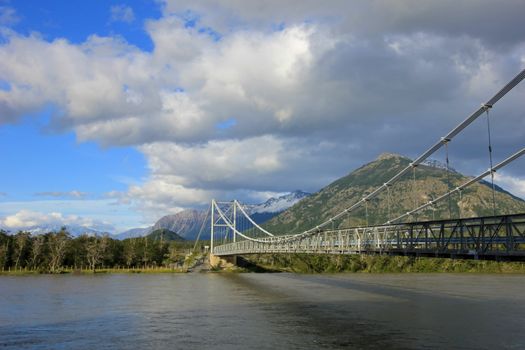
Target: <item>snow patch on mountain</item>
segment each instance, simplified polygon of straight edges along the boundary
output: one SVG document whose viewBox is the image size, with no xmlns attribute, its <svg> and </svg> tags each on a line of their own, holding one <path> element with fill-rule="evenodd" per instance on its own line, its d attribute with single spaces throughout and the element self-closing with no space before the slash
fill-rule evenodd
<svg viewBox="0 0 525 350">
<path fill-rule="evenodd" d="M 265 202 L 260 204 L 254 205 L 245 205 L 249 215 L 259 213 L 279 213 L 289 208 L 297 203 L 304 198 L 310 196 L 310 193 L 305 192 L 298 190 L 276 198 L 271 198 Z"/>
</svg>

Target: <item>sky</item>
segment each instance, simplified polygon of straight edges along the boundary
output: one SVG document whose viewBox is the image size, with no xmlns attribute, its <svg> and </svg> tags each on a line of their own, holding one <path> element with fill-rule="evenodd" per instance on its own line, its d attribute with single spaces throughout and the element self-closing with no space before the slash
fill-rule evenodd
<svg viewBox="0 0 525 350">
<path fill-rule="evenodd" d="M 309 0 L 219 1 L 0 0 L 0 165 L 0 228 L 12 230 L 33 225 L 61 223 L 98 227 L 111 232 L 150 225 L 162 216 L 188 208 L 204 208 L 212 198 L 258 203 L 274 195 L 299 189 L 314 192 L 386 151 L 416 158 L 487 100 L 525 67 L 525 2 L 521 0 L 495 1 L 481 0 L 451 1 L 396 0 L 318 1 Z M 495 163 L 525 146 L 525 83 L 520 84 L 490 111 Z M 476 175 L 488 168 L 486 117 L 480 119 L 450 143 L 450 165 L 465 174 Z M 525 159 L 521 159 L 495 174 L 498 185 L 525 199 Z M 432 157 L 444 161 L 443 152 Z"/>
</svg>

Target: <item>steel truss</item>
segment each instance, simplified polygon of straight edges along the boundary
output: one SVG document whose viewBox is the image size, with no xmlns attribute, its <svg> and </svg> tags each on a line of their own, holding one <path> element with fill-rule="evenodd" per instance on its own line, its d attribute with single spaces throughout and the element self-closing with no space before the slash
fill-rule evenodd
<svg viewBox="0 0 525 350">
<path fill-rule="evenodd" d="M 220 256 L 271 253 L 304 253 L 327 254 L 379 254 L 448 257 L 490 259 L 525 260 L 525 214 L 510 215 L 405 223 L 366 227 L 358 227 L 335 230 L 321 230 L 306 236 L 297 236 L 291 235 L 260 238 L 256 240 L 244 239 L 214 247 L 213 254 Z"/>
</svg>

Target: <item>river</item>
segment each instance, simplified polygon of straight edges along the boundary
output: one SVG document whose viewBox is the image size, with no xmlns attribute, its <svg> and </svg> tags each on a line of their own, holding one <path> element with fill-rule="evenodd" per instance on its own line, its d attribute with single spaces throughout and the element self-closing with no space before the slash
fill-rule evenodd
<svg viewBox="0 0 525 350">
<path fill-rule="evenodd" d="M 0 276 L 0 349 L 7 349 L 266 349 L 345 348 L 368 349 L 444 349 L 451 348 L 464 349 L 525 348 L 525 275 L 445 274 L 346 274 L 324 275 L 268 274 L 232 274 L 194 273 L 190 274 L 148 274 L 78 275 Z"/>
</svg>

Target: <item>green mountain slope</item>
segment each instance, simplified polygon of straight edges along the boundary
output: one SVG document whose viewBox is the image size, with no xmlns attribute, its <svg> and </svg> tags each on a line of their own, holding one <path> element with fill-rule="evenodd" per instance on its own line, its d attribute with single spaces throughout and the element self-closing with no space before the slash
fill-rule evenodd
<svg viewBox="0 0 525 350">
<path fill-rule="evenodd" d="M 264 225 L 269 231 L 282 234 L 302 232 L 321 223 L 355 203 L 391 178 L 412 161 L 408 158 L 393 154 L 383 154 L 374 161 L 359 168 L 348 175 L 337 180 L 313 195 L 302 200 Z M 449 188 L 452 189 L 467 181 L 468 177 L 455 172 L 448 172 L 441 168 L 420 164 L 416 169 L 414 182 L 412 172 L 408 173 L 390 188 L 389 193 L 384 191 L 368 203 L 368 224 L 381 224 L 431 200 L 447 192 Z M 446 199 L 435 205 L 434 210 L 428 209 L 421 212 L 415 217 L 408 217 L 403 221 L 440 219 L 477 216 L 492 215 L 492 188 L 487 182 L 479 182 L 463 190 L 461 196 L 457 194 L 452 196 L 450 202 Z M 512 195 L 498 187 L 496 191 L 496 214 L 525 213 L 525 201 Z M 362 225 L 366 224 L 365 206 L 347 215 L 332 224 L 334 228 Z"/>
<path fill-rule="evenodd" d="M 184 241 L 184 238 L 180 236 L 176 233 L 170 230 L 166 229 L 157 229 L 150 233 L 147 237 L 154 240 L 160 240 L 161 238 L 165 241 Z"/>
</svg>

